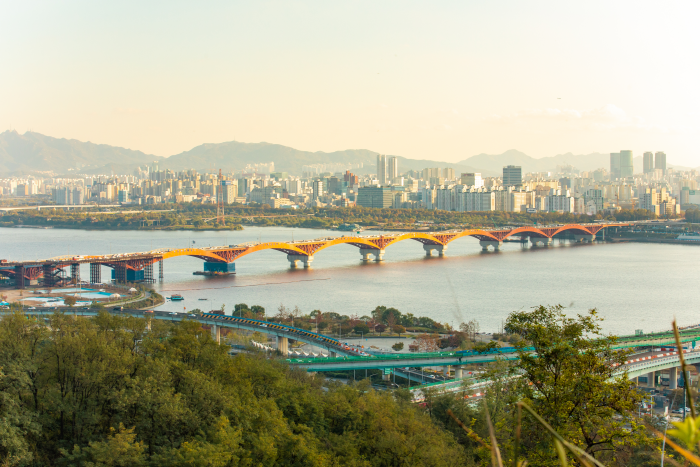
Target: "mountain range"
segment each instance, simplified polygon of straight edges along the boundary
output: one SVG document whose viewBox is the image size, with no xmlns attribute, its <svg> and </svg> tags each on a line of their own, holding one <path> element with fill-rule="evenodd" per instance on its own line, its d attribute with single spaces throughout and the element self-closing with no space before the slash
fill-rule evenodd
<svg viewBox="0 0 700 467">
<path fill-rule="evenodd" d="M 363 164 L 363 168 L 352 171 L 359 174 L 376 173 L 376 160 L 377 152 L 365 149 L 353 149 L 330 152 L 310 152 L 270 143 L 251 143 L 231 142 L 202 144 L 190 150 L 166 158 L 124 148 L 75 140 L 59 139 L 33 132 L 27 132 L 21 135 L 15 131 L 0 132 L 0 176 L 52 173 L 59 175 L 67 175 L 72 173 L 95 174 L 130 174 L 136 167 L 158 162 L 161 169 L 211 171 L 221 168 L 225 171 L 239 171 L 248 164 L 275 162 L 275 170 L 300 175 L 302 165 L 342 163 L 347 164 Z M 398 156 L 399 171 L 420 170 L 429 167 L 452 167 L 457 174 L 465 172 L 480 172 L 485 176 L 496 176 L 502 174 L 502 168 L 507 165 L 520 165 L 524 172 L 554 171 L 558 165 L 570 165 L 585 171 L 609 167 L 609 154 L 596 153 L 585 155 L 564 154 L 536 159 L 516 150 L 509 150 L 500 155 L 479 154 L 456 163 L 411 159 Z M 636 168 L 641 168 L 641 156 L 634 160 Z"/>
</svg>

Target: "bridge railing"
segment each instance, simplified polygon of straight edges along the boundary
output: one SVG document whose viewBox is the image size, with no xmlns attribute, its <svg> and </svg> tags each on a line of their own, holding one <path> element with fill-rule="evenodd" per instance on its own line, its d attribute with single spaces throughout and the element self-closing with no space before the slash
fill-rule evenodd
<svg viewBox="0 0 700 467">
<path fill-rule="evenodd" d="M 282 327 L 294 332 L 298 332 L 324 338 L 340 344 L 342 343 L 337 339 L 319 334 L 303 329 L 272 321 L 268 321 L 224 315 L 209 313 L 202 313 L 202 316 L 211 319 L 227 319 L 251 323 L 263 327 L 272 324 Z"/>
<path fill-rule="evenodd" d="M 352 362 L 373 361 L 371 362 L 404 360 L 437 358 L 454 357 L 461 357 L 457 352 L 433 352 L 431 353 L 420 353 L 398 354 L 383 355 L 361 356 L 348 356 L 322 359 L 322 358 L 309 359 L 308 363 L 338 363 L 339 361 Z M 305 359 L 290 359 L 287 361 L 297 364 L 307 363 Z"/>
</svg>

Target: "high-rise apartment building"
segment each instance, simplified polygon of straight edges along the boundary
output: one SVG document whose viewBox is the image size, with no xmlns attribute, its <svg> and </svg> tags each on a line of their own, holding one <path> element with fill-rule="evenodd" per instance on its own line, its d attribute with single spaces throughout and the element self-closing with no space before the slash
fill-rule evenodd
<svg viewBox="0 0 700 467">
<path fill-rule="evenodd" d="M 425 180 L 429 180 L 432 178 L 436 178 L 440 177 L 440 169 L 438 168 L 427 168 L 422 170 L 422 178 Z"/>
<path fill-rule="evenodd" d="M 655 169 L 659 169 L 662 170 L 665 175 L 667 169 L 666 160 L 666 154 L 663 152 L 656 152 L 655 157 Z"/>
<path fill-rule="evenodd" d="M 398 171 L 398 157 L 389 157 L 387 161 L 387 176 L 386 184 L 391 182 L 398 177 L 399 172 Z"/>
<path fill-rule="evenodd" d="M 654 171 L 654 156 L 652 152 L 645 152 L 643 155 L 643 172 L 644 174 L 651 173 Z"/>
<path fill-rule="evenodd" d="M 522 168 L 519 166 L 514 166 L 510 165 L 503 168 L 503 186 L 507 188 L 511 186 L 522 186 Z"/>
<path fill-rule="evenodd" d="M 484 182 L 482 178 L 481 173 L 461 173 L 460 183 L 465 186 L 470 187 L 480 188 L 484 186 Z"/>
<path fill-rule="evenodd" d="M 382 155 L 377 155 L 377 178 L 381 186 L 382 185 L 386 184 L 387 180 L 387 161 L 386 156 Z"/>
<path fill-rule="evenodd" d="M 619 154 L 620 154 L 620 178 L 624 178 L 633 177 L 634 173 L 633 164 L 633 154 L 631 150 L 621 150 Z"/>
<path fill-rule="evenodd" d="M 613 180 L 620 178 L 620 153 L 610 153 L 610 179 Z"/>
<path fill-rule="evenodd" d="M 315 200 L 324 195 L 324 184 L 323 180 L 314 180 L 312 184 L 313 195 L 313 199 Z"/>
<path fill-rule="evenodd" d="M 373 208 L 389 208 L 392 206 L 393 198 L 391 188 L 387 187 L 363 187 L 358 189 L 357 204 L 359 206 Z"/>
</svg>

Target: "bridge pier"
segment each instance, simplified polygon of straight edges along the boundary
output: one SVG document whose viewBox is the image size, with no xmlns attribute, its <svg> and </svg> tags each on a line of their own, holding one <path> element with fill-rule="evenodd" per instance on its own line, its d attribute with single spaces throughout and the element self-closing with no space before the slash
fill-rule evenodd
<svg viewBox="0 0 700 467">
<path fill-rule="evenodd" d="M 551 238 L 534 237 L 530 237 L 530 239 L 532 246 L 542 246 L 546 247 L 551 246 L 553 242 Z"/>
<path fill-rule="evenodd" d="M 16 289 L 24 289 L 25 287 L 25 269 L 23 265 L 17 265 L 19 266 L 15 266 L 15 285 Z"/>
<path fill-rule="evenodd" d="M 278 336 L 276 337 L 277 345 L 277 349 L 284 357 L 288 357 L 289 347 L 288 337 Z"/>
<path fill-rule="evenodd" d="M 290 267 L 295 268 L 297 267 L 297 262 L 300 261 L 304 264 L 304 268 L 309 268 L 313 260 L 313 256 L 301 255 L 295 255 L 287 254 L 287 258 L 290 263 Z"/>
<path fill-rule="evenodd" d="M 391 379 L 391 374 L 383 373 L 382 376 L 382 380 L 385 381 L 390 381 Z"/>
<path fill-rule="evenodd" d="M 647 374 L 647 387 L 654 388 L 655 386 L 655 381 L 656 371 L 655 373 L 654 371 Z"/>
<path fill-rule="evenodd" d="M 101 279 L 101 265 L 98 263 L 90 263 L 90 283 L 93 284 L 98 284 L 102 282 Z"/>
<path fill-rule="evenodd" d="M 451 370 L 451 366 L 449 365 L 448 365 L 444 367 L 443 375 L 446 377 L 449 377 L 450 375 Z"/>
<path fill-rule="evenodd" d="M 677 380 L 678 382 L 678 367 L 674 367 L 669 369 L 669 389 L 677 389 L 678 387 Z"/>
<path fill-rule="evenodd" d="M 443 257 L 445 252 L 449 246 L 445 245 L 425 244 L 424 243 L 423 248 L 425 251 L 426 257 L 430 257 L 432 256 L 432 252 L 433 250 L 437 251 L 439 257 Z"/>
<path fill-rule="evenodd" d="M 595 235 L 585 234 L 574 234 L 574 238 L 577 243 L 582 242 L 588 243 L 592 243 L 595 241 L 596 237 Z"/>
<path fill-rule="evenodd" d="M 463 377 L 463 371 L 462 366 L 456 366 L 455 369 L 455 379 L 462 379 Z"/>
<path fill-rule="evenodd" d="M 221 327 L 217 325 L 212 325 L 211 328 L 211 334 L 213 339 L 219 344 L 221 343 Z"/>
<path fill-rule="evenodd" d="M 494 251 L 500 251 L 500 249 L 503 243 L 502 241 L 482 240 L 480 240 L 479 243 L 482 248 L 482 251 L 485 252 L 489 250 L 489 246 L 493 247 Z"/>
<path fill-rule="evenodd" d="M 383 256 L 385 252 L 383 249 L 379 249 L 361 248 L 360 253 L 362 256 L 362 262 L 368 262 L 370 255 L 374 256 L 375 262 L 379 262 L 383 261 Z"/>
<path fill-rule="evenodd" d="M 54 266 L 49 264 L 42 265 L 43 273 L 43 283 L 44 287 L 50 288 L 55 286 L 57 281 L 55 275 L 54 270 Z"/>
<path fill-rule="evenodd" d="M 235 274 L 235 262 L 226 263 L 228 262 L 213 262 L 205 261 L 203 268 L 205 275 L 210 275 L 223 274 L 221 275 Z"/>
<path fill-rule="evenodd" d="M 162 282 L 164 278 L 163 267 L 163 261 L 162 258 L 159 262 L 159 280 Z"/>
<path fill-rule="evenodd" d="M 80 264 L 78 263 L 75 263 L 71 264 L 71 280 L 74 284 L 78 284 L 80 281 Z"/>
</svg>

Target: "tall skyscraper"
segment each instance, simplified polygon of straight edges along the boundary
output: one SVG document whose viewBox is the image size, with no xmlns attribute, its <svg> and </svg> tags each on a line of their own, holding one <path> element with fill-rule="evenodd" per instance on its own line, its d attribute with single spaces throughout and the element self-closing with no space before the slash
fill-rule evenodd
<svg viewBox="0 0 700 467">
<path fill-rule="evenodd" d="M 634 176 L 633 161 L 633 155 L 631 150 L 620 150 L 620 178 L 626 178 Z"/>
<path fill-rule="evenodd" d="M 503 187 L 518 186 L 522 186 L 522 168 L 519 166 L 514 166 L 510 165 L 503 168 Z"/>
<path fill-rule="evenodd" d="M 655 169 L 661 169 L 665 175 L 667 169 L 666 160 L 666 154 L 663 152 L 656 152 L 655 157 Z"/>
<path fill-rule="evenodd" d="M 614 180 L 620 178 L 620 153 L 610 153 L 610 176 L 611 180 Z"/>
<path fill-rule="evenodd" d="M 386 184 L 387 176 L 387 161 L 386 156 L 382 155 L 377 155 L 377 177 L 379 181 L 380 185 Z"/>
<path fill-rule="evenodd" d="M 646 173 L 650 173 L 654 171 L 654 156 L 652 152 L 645 152 L 643 155 L 643 173 L 648 174 Z"/>
<path fill-rule="evenodd" d="M 312 184 L 313 195 L 312 195 L 314 200 L 315 200 L 324 195 L 324 184 L 323 180 L 314 180 Z"/>
<path fill-rule="evenodd" d="M 387 183 L 391 182 L 398 177 L 399 172 L 398 171 L 398 157 L 389 157 L 387 164 Z"/>
</svg>

